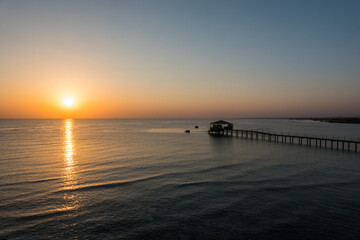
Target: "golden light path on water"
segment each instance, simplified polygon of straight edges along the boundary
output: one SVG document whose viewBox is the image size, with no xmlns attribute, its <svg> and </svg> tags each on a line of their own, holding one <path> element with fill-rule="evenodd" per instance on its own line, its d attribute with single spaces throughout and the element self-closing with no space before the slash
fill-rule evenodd
<svg viewBox="0 0 360 240">
<path fill-rule="evenodd" d="M 67 184 L 66 189 L 72 189 L 76 183 L 76 177 L 74 169 L 74 150 L 73 135 L 72 126 L 73 124 L 72 119 L 66 119 L 65 122 L 65 136 L 64 140 L 65 160 L 65 171 L 67 179 L 66 186 Z"/>
<path fill-rule="evenodd" d="M 76 170 L 76 163 L 74 159 L 75 149 L 75 145 L 73 137 L 73 119 L 66 119 L 64 123 L 65 124 L 64 131 L 64 140 L 63 144 L 64 154 L 64 183 L 63 188 L 65 191 L 64 195 L 65 205 L 62 209 L 58 209 L 61 211 L 71 210 L 75 209 L 79 207 L 79 203 L 78 194 L 71 192 L 76 186 L 78 182 L 77 183 L 78 178 Z"/>
</svg>

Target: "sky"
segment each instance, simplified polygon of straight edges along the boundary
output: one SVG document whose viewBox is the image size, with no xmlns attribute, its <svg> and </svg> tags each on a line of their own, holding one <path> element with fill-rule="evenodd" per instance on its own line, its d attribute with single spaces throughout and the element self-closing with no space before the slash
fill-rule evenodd
<svg viewBox="0 0 360 240">
<path fill-rule="evenodd" d="M 213 1 L 209 0 L 119 1 L 97 1 L 85 0 L 62 1 L 0 0 L 0 118 L 204 118 L 307 117 L 360 116 L 360 0 L 301 0 L 263 0 Z M 62 100 L 70 96 L 74 101 L 74 106 L 65 106 Z"/>
</svg>

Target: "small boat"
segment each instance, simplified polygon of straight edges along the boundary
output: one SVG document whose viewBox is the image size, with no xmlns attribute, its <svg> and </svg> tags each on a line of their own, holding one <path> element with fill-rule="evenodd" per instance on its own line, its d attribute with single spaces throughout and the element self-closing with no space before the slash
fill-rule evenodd
<svg viewBox="0 0 360 240">
<path fill-rule="evenodd" d="M 190 133 L 190 130 L 186 130 L 183 132 L 187 133 Z"/>
<path fill-rule="evenodd" d="M 195 126 L 195 128 L 199 128 L 199 126 Z"/>
</svg>

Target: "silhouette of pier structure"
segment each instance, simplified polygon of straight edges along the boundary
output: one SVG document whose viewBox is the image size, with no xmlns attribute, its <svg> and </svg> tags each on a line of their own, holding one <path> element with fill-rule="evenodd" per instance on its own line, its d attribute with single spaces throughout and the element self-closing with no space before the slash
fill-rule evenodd
<svg viewBox="0 0 360 240">
<path fill-rule="evenodd" d="M 358 144 L 360 144 L 360 141 L 341 139 L 334 139 L 325 137 L 307 136 L 295 135 L 279 133 L 275 133 L 252 130 L 237 129 L 233 129 L 233 124 L 222 120 L 218 121 L 210 124 L 210 128 L 208 131 L 209 134 L 213 136 L 222 136 L 251 139 L 254 140 L 260 140 L 272 142 L 291 144 L 296 144 L 302 146 L 321 148 L 335 150 L 346 151 L 350 152 L 351 151 L 358 152 Z"/>
</svg>

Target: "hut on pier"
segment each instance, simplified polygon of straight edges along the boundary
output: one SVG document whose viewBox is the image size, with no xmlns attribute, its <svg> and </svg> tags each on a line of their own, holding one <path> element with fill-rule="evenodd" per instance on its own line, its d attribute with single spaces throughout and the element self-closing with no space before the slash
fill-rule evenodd
<svg viewBox="0 0 360 240">
<path fill-rule="evenodd" d="M 210 123 L 210 131 L 217 131 L 232 130 L 233 128 L 233 124 L 229 122 L 222 120 L 221 120 L 214 122 Z"/>
</svg>

